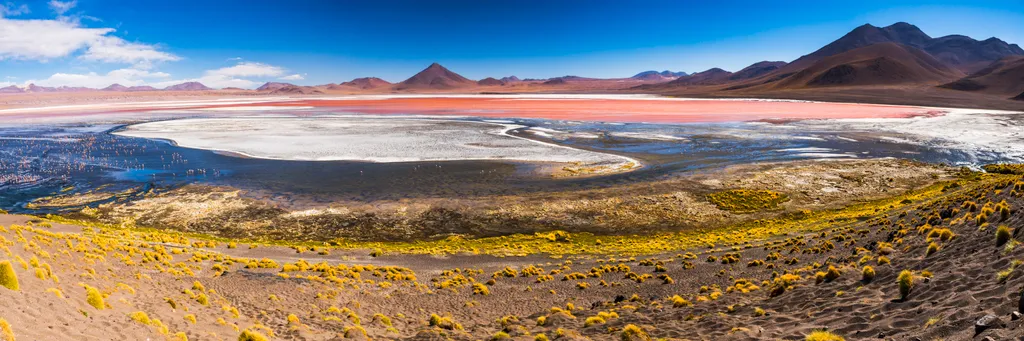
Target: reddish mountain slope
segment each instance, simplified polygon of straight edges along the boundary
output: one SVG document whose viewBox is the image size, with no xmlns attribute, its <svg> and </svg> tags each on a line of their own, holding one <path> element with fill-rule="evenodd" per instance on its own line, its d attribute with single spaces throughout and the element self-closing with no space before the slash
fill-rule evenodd
<svg viewBox="0 0 1024 341">
<path fill-rule="evenodd" d="M 128 88 L 122 85 L 116 83 L 100 90 L 107 91 L 126 91 Z"/>
<path fill-rule="evenodd" d="M 450 89 L 477 85 L 475 82 L 449 70 L 437 63 L 433 63 L 427 68 L 408 79 L 395 85 L 395 90 L 416 89 Z"/>
<path fill-rule="evenodd" d="M 477 82 L 478 85 L 485 86 L 500 86 L 505 85 L 505 83 L 499 80 L 492 77 L 488 77 Z"/>
<path fill-rule="evenodd" d="M 258 91 L 272 91 L 280 89 L 285 87 L 292 86 L 296 86 L 294 85 L 289 83 L 279 82 L 268 82 L 255 89 Z"/>
<path fill-rule="evenodd" d="M 376 77 L 364 77 L 362 78 L 357 78 L 350 81 L 339 84 L 340 86 L 344 86 L 353 87 L 361 89 L 371 89 L 388 86 L 392 85 L 392 83 Z"/>
<path fill-rule="evenodd" d="M 201 83 L 197 82 L 187 82 L 179 84 L 170 86 L 165 88 L 165 90 L 176 91 L 195 91 L 208 90 L 212 90 L 211 88 L 207 87 Z"/>
</svg>

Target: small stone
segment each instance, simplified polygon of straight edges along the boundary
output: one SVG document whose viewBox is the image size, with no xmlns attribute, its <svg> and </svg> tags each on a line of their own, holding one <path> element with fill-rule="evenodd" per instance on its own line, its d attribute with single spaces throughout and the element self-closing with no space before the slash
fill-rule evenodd
<svg viewBox="0 0 1024 341">
<path fill-rule="evenodd" d="M 1004 324 L 997 316 L 989 314 L 984 316 L 978 320 L 975 324 L 975 335 L 979 334 L 989 329 L 993 329 L 1002 328 L 1006 326 Z"/>
<path fill-rule="evenodd" d="M 1015 321 L 1021 319 L 1022 315 L 1020 312 L 1016 311 L 1015 311 L 1011 313 L 1011 320 Z"/>
</svg>

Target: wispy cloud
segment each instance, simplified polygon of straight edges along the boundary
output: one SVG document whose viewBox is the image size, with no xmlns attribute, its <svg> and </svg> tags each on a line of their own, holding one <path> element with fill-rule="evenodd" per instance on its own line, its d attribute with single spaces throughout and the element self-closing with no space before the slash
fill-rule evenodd
<svg viewBox="0 0 1024 341">
<path fill-rule="evenodd" d="M 290 80 L 288 81 L 295 80 L 303 80 L 305 79 L 303 74 L 292 74 L 294 75 L 285 76 L 278 79 L 283 80 Z"/>
<path fill-rule="evenodd" d="M 77 0 L 67 1 L 63 1 L 51 0 L 48 4 L 51 9 L 60 16 L 64 15 L 73 8 L 77 6 Z"/>
<path fill-rule="evenodd" d="M 244 77 L 274 77 L 282 75 L 286 72 L 283 68 L 267 64 L 252 62 L 242 62 L 233 66 L 212 70 L 207 70 L 204 75 L 211 76 Z"/>
<path fill-rule="evenodd" d="M 0 17 L 5 17 L 18 16 L 30 13 L 30 10 L 28 6 L 24 4 L 20 5 L 16 5 L 10 1 L 6 3 L 0 3 Z"/>
</svg>

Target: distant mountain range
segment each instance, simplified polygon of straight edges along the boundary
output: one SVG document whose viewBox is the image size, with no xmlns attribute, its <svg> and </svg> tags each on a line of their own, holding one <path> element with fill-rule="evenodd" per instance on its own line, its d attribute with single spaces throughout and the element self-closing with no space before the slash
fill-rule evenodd
<svg viewBox="0 0 1024 341">
<path fill-rule="evenodd" d="M 868 24 L 860 26 L 836 40 L 813 52 L 790 62 L 759 62 L 735 73 L 716 68 L 655 85 L 643 85 L 635 88 L 642 90 L 669 91 L 674 88 L 705 86 L 711 92 L 743 91 L 754 94 L 767 91 L 845 87 L 906 86 L 938 86 L 947 89 L 985 93 L 1001 96 L 1015 96 L 1024 90 L 1024 51 L 1018 45 L 1007 43 L 997 38 L 989 38 L 981 41 L 955 34 L 934 39 L 912 24 L 900 22 L 886 27 L 878 27 Z"/>
<path fill-rule="evenodd" d="M 733 93 L 753 96 L 781 91 L 824 89 L 908 86 L 918 89 L 938 89 L 1024 100 L 1024 48 L 993 37 L 981 41 L 960 34 L 933 38 L 912 24 L 899 22 L 882 28 L 868 24 L 857 27 L 834 41 L 791 62 L 777 61 L 761 61 L 735 72 L 714 68 L 691 74 L 680 71 L 643 71 L 629 78 L 601 79 L 570 75 L 544 79 L 521 79 L 515 76 L 498 78 L 490 77 L 474 81 L 435 63 L 404 81 L 394 84 L 376 77 L 357 78 L 350 81 L 313 86 L 302 86 L 279 82 L 267 82 L 256 91 L 281 94 L 314 94 L 326 91 L 360 92 L 365 91 L 388 92 L 471 91 L 475 88 L 516 85 L 515 89 L 536 86 L 551 88 L 594 90 L 625 90 L 672 94 L 681 91 L 731 97 Z M 30 84 L 23 88 L 15 86 L 0 88 L 0 93 L 37 93 L 96 90 L 79 87 L 47 87 Z M 212 90 L 199 82 L 187 82 L 165 88 L 172 91 Z M 112 84 L 102 91 L 160 91 L 152 87 Z"/>
<path fill-rule="evenodd" d="M 630 78 L 640 80 L 650 80 L 654 81 L 661 80 L 672 80 L 680 77 L 684 77 L 690 75 L 685 72 L 674 72 L 666 70 L 660 72 L 653 70 L 638 73 Z"/>
</svg>

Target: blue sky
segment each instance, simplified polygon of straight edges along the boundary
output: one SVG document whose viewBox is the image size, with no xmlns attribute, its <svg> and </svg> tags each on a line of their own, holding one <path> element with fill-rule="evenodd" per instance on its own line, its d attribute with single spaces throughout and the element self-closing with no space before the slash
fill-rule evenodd
<svg viewBox="0 0 1024 341">
<path fill-rule="evenodd" d="M 1024 1 L 886 1 L 866 0 L 844 3 L 833 1 L 698 1 L 316 1 L 250 1 L 0 0 L 0 84 L 97 85 L 109 82 L 161 86 L 187 80 L 199 80 L 216 87 L 230 86 L 253 87 L 263 82 L 282 79 L 299 84 L 320 84 L 345 81 L 355 77 L 374 76 L 398 82 L 436 61 L 472 79 L 513 75 L 523 78 L 544 78 L 571 74 L 592 77 L 626 77 L 648 69 L 695 72 L 718 66 L 733 71 L 760 60 L 790 61 L 835 39 L 864 22 L 884 26 L 901 20 L 915 24 L 934 37 L 957 33 L 980 39 L 995 36 L 1013 43 L 1024 43 Z"/>
</svg>

